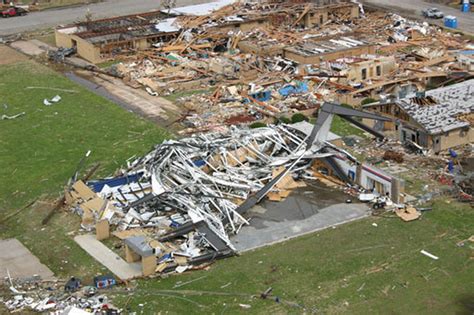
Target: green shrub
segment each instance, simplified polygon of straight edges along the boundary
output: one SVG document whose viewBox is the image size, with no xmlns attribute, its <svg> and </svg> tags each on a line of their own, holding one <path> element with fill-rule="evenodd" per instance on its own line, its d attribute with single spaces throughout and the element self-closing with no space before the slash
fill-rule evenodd
<svg viewBox="0 0 474 315">
<path fill-rule="evenodd" d="M 279 119 L 280 122 L 285 124 L 289 124 L 291 123 L 291 119 L 285 116 L 281 116 Z"/>
<path fill-rule="evenodd" d="M 368 97 L 369 98 L 364 98 L 366 99 L 362 100 L 361 105 L 364 105 L 376 102 L 378 101 L 372 98 Z"/>
<path fill-rule="evenodd" d="M 258 128 L 266 127 L 267 125 L 265 123 L 261 122 L 255 122 L 249 125 L 249 127 L 253 129 Z"/>
<path fill-rule="evenodd" d="M 293 123 L 297 123 L 303 121 L 308 121 L 308 119 L 304 114 L 300 113 L 296 113 L 292 116 L 291 121 Z"/>
</svg>

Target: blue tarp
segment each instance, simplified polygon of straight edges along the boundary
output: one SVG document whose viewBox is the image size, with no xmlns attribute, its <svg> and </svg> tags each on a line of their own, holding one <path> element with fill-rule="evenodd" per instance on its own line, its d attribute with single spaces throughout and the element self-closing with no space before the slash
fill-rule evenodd
<svg viewBox="0 0 474 315">
<path fill-rule="evenodd" d="M 261 91 L 256 93 L 250 94 L 251 97 L 259 101 L 265 102 L 263 101 L 269 101 L 271 98 L 271 92 L 269 91 Z"/>
<path fill-rule="evenodd" d="M 454 162 L 451 160 L 449 160 L 448 163 L 448 169 L 449 173 L 453 173 L 454 169 Z"/>
<path fill-rule="evenodd" d="M 193 162 L 195 166 L 200 167 L 204 166 L 205 164 L 206 166 L 206 162 L 203 160 L 196 160 Z"/>
<path fill-rule="evenodd" d="M 140 179 L 143 174 L 142 172 L 137 174 L 121 177 L 119 177 L 106 179 L 91 181 L 88 182 L 88 184 L 94 192 L 100 192 L 106 184 L 110 187 L 122 186 L 128 183 L 136 182 Z"/>
<path fill-rule="evenodd" d="M 309 90 L 309 88 L 306 82 L 302 82 L 298 81 L 297 83 L 296 81 L 296 85 L 287 85 L 279 89 L 279 91 L 280 95 L 285 96 L 285 97 L 290 95 L 295 94 L 307 93 Z"/>
</svg>

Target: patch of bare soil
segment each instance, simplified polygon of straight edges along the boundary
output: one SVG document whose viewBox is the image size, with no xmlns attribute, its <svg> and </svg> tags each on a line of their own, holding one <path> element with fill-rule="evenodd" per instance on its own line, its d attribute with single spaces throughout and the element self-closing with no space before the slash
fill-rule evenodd
<svg viewBox="0 0 474 315">
<path fill-rule="evenodd" d="M 0 65 L 11 64 L 18 62 L 27 60 L 28 58 L 22 54 L 13 49 L 9 47 L 4 45 L 0 45 Z"/>
</svg>

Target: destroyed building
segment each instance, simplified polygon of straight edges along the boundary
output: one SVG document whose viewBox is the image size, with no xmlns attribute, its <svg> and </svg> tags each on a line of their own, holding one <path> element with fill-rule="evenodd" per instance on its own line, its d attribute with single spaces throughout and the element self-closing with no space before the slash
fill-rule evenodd
<svg viewBox="0 0 474 315">
<path fill-rule="evenodd" d="M 284 57 L 302 64 L 309 64 L 318 65 L 324 61 L 355 56 L 360 56 L 366 54 L 375 54 L 375 45 L 348 37 L 343 37 L 336 39 L 330 39 L 322 41 L 308 41 L 304 43 L 285 48 L 284 51 Z"/>
<path fill-rule="evenodd" d="M 143 50 L 168 42 L 177 37 L 183 27 L 189 28 L 195 26 L 196 21 L 190 21 L 186 20 L 186 15 L 206 17 L 212 10 L 220 9 L 233 3 L 233 1 L 221 0 L 213 3 L 197 5 L 171 10 L 163 10 L 92 21 L 86 21 L 71 25 L 60 27 L 55 30 L 56 45 L 60 47 L 75 48 L 79 56 L 93 63 L 99 63 L 112 58 L 120 52 Z M 230 16 L 217 16 L 205 27 L 214 28 L 223 33 L 234 32 L 248 32 L 271 23 L 278 24 L 283 20 L 290 20 L 297 16 L 297 22 L 293 26 L 308 27 L 318 26 L 328 22 L 329 17 L 335 16 L 348 19 L 359 17 L 359 6 L 353 3 L 336 2 L 328 5 L 321 6 L 310 3 L 292 6 L 291 10 L 282 3 L 276 10 L 253 12 L 244 12 Z M 183 19 L 175 18 L 182 15 Z"/>
<path fill-rule="evenodd" d="M 474 142 L 474 130 L 472 124 L 474 120 L 474 78 L 460 83 L 436 89 L 416 93 L 399 100 L 381 102 L 365 105 L 364 109 L 376 112 L 382 115 L 396 119 L 396 123 L 389 122 L 380 125 L 380 129 L 396 131 L 401 142 L 408 142 L 437 153 L 450 148 Z"/>
<path fill-rule="evenodd" d="M 392 56 L 382 56 L 380 57 L 366 58 L 362 57 L 356 58 L 345 58 L 342 64 L 338 64 L 338 60 L 330 64 L 332 68 L 338 67 L 341 69 L 340 74 L 345 76 L 346 81 L 351 81 L 358 82 L 376 79 L 380 79 L 394 71 L 398 68 L 395 58 Z"/>
<path fill-rule="evenodd" d="M 67 202 L 73 211 L 81 215 L 83 229 L 96 229 L 97 238 L 102 239 L 108 237 L 109 224 L 115 227 L 114 235 L 124 240 L 126 259 L 129 263 L 141 261 L 143 275 L 173 271 L 182 272 L 209 261 L 233 255 L 235 251 L 232 236 L 238 234 L 243 225 L 250 225 L 246 212 L 264 198 L 277 202 L 287 198 L 294 189 L 307 186 L 305 181 L 318 179 L 335 182 L 342 190 L 346 187 L 359 187 L 390 198 L 395 202 L 402 202 L 404 197 L 403 181 L 371 165 L 359 162 L 351 154 L 329 142 L 332 138 L 329 131 L 334 115 L 351 120 L 356 117 L 387 121 L 381 116 L 344 107 L 336 104 L 324 103 L 315 125 L 306 122 L 290 125 L 275 125 L 254 129 L 233 126 L 222 131 L 197 134 L 177 140 L 168 140 L 157 146 L 147 154 L 132 161 L 114 177 L 89 181 L 87 186 L 81 181 L 76 182 L 65 192 Z M 375 135 L 382 136 L 369 128 L 363 127 Z"/>
<path fill-rule="evenodd" d="M 461 69 L 466 70 L 472 72 L 474 72 L 474 50 L 465 50 L 458 52 L 456 56 L 456 60 L 457 60 Z"/>
<path fill-rule="evenodd" d="M 159 11 L 144 13 L 124 16 L 83 22 L 58 28 L 55 31 L 55 38 L 57 47 L 76 48 L 78 55 L 84 59 L 93 63 L 99 63 L 111 58 L 117 53 L 125 49 L 146 49 L 157 43 L 166 42 L 176 37 L 179 29 L 173 26 L 174 18 L 165 19 L 166 15 Z"/>
</svg>

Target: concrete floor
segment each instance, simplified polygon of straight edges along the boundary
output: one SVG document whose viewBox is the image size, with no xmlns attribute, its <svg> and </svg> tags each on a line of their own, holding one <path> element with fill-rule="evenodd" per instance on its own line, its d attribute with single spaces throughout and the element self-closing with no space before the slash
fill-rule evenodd
<svg viewBox="0 0 474 315">
<path fill-rule="evenodd" d="M 265 201 L 250 210 L 249 214 L 251 218 L 250 225 L 242 227 L 240 233 L 230 238 L 237 250 L 241 252 L 284 241 L 299 236 L 368 216 L 370 213 L 370 209 L 366 204 L 358 203 L 347 204 L 345 201 L 349 196 L 338 190 L 327 187 L 319 183 L 314 183 L 315 186 L 303 188 L 293 191 L 287 199 L 281 202 L 275 202 Z"/>
<path fill-rule="evenodd" d="M 141 263 L 128 263 L 123 259 L 95 238 L 95 235 L 87 234 L 76 236 L 74 239 L 76 243 L 95 259 L 111 271 L 116 276 L 120 279 L 124 280 L 136 278 L 142 276 Z"/>
<path fill-rule="evenodd" d="M 133 112 L 138 115 L 148 119 L 163 127 L 169 127 L 171 122 L 181 115 L 180 109 L 170 101 L 158 96 L 152 96 L 142 89 L 135 89 L 123 83 L 121 79 L 114 78 L 101 75 L 92 75 L 86 71 L 77 71 L 77 74 L 69 72 L 65 74 L 68 78 L 78 83 L 87 88 L 94 93 L 110 100 L 125 109 Z"/>
<path fill-rule="evenodd" d="M 11 277 L 15 279 L 24 279 L 31 278 L 36 275 L 40 276 L 44 280 L 54 280 L 54 274 L 49 268 L 40 262 L 38 258 L 31 253 L 21 242 L 16 239 L 8 239 L 4 240 L 0 240 L 0 281 L 4 280 L 9 272 Z"/>
</svg>

